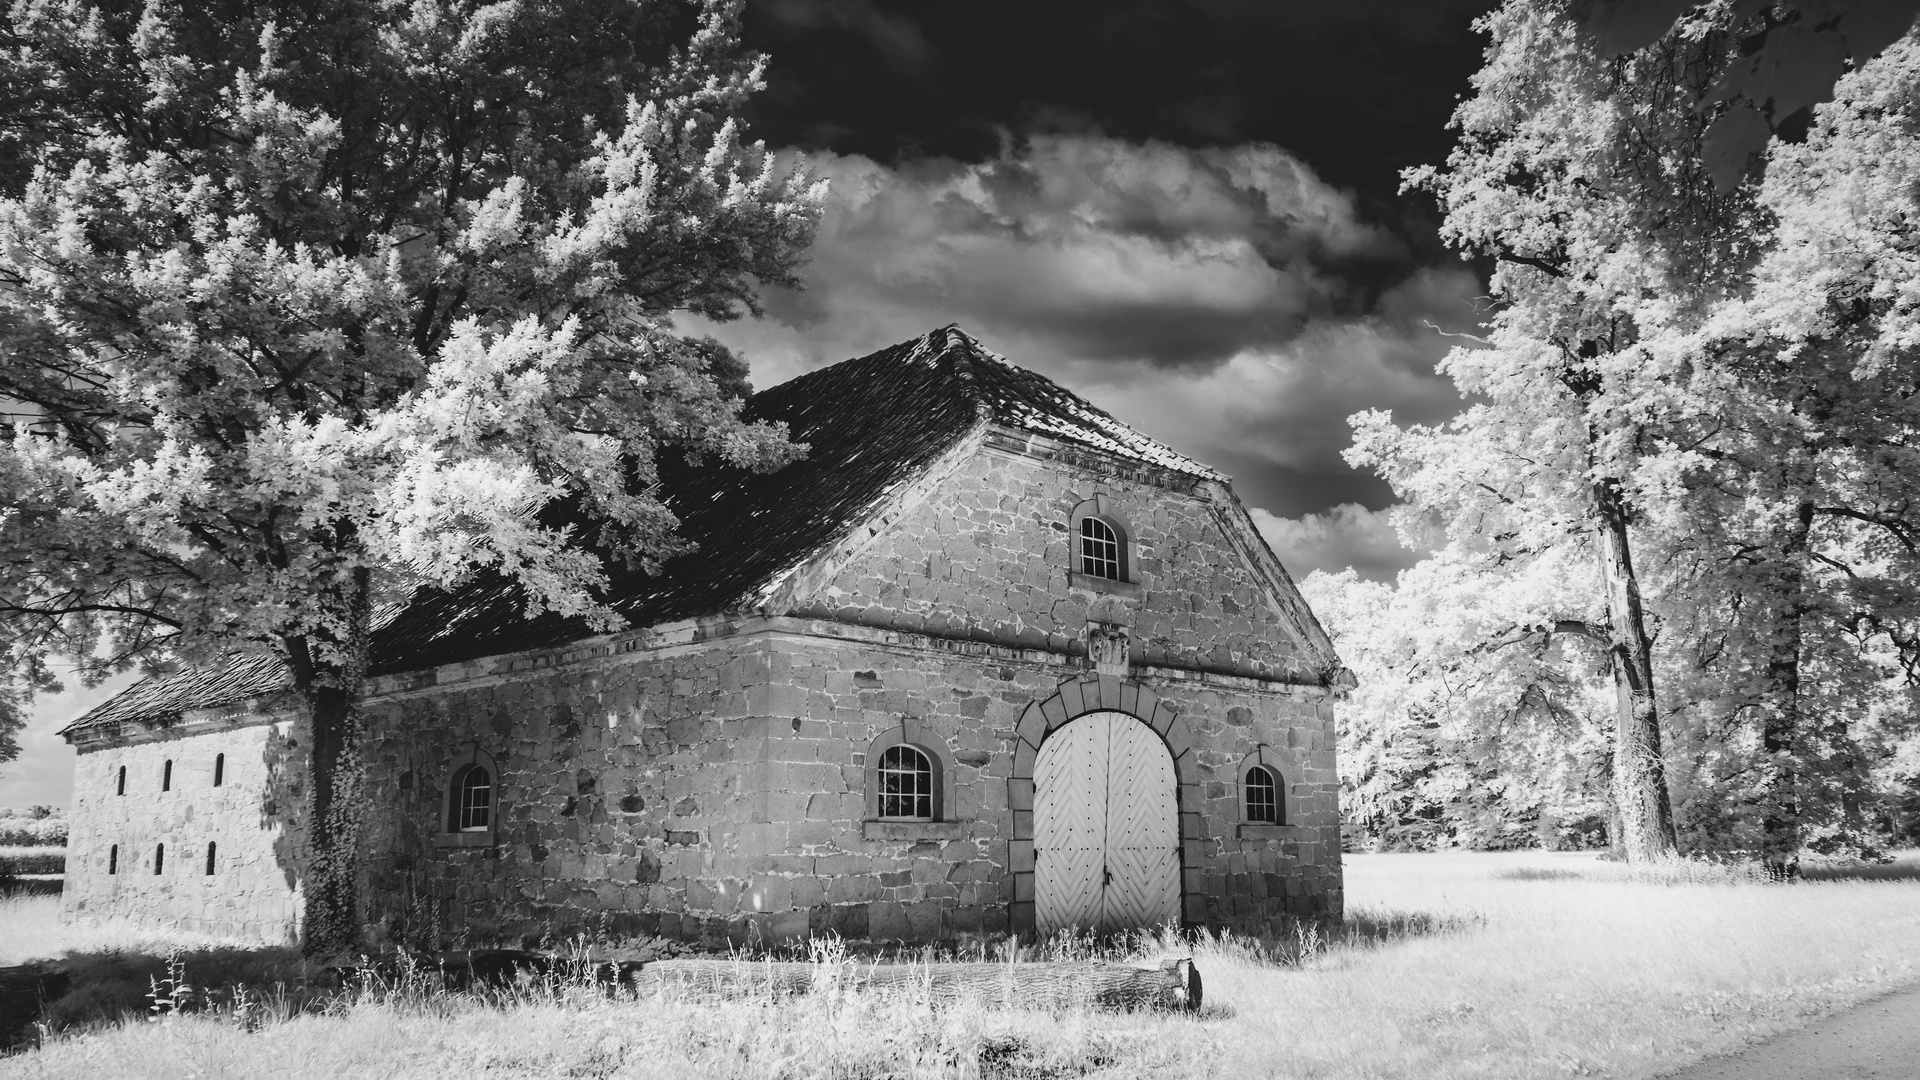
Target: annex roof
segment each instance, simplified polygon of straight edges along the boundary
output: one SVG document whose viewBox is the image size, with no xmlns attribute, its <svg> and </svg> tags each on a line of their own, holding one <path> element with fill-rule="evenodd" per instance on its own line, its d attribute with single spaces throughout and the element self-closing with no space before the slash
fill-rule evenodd
<svg viewBox="0 0 1920 1080">
<path fill-rule="evenodd" d="M 670 455 L 661 458 L 660 478 L 666 504 L 680 519 L 680 534 L 697 547 L 662 564 L 657 573 L 618 567 L 611 572 L 607 600 L 635 628 L 732 611 L 763 586 L 832 544 L 984 420 L 1206 480 L 1225 482 L 1226 477 L 1127 426 L 1073 393 L 996 355 L 955 325 L 869 355 L 835 364 L 754 394 L 744 410 L 748 418 L 787 423 L 792 439 L 808 444 L 808 456 L 771 474 L 758 474 L 717 463 L 691 465 Z M 373 635 L 372 674 L 394 673 L 563 643 L 593 634 L 582 621 L 549 614 L 526 620 L 516 587 L 498 576 L 484 575 L 451 592 L 424 591 Z M 63 733 L 127 719 L 154 718 L 243 700 L 286 688 L 286 678 L 274 662 L 248 659 L 216 672 L 187 672 L 142 683 L 69 724 Z"/>
</svg>

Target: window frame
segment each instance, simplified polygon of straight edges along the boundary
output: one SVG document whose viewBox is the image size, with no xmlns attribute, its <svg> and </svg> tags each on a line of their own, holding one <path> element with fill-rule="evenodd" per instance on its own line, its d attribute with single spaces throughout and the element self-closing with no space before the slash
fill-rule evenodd
<svg viewBox="0 0 1920 1080">
<path fill-rule="evenodd" d="M 1264 764 L 1254 764 L 1247 769 L 1242 779 L 1242 822 L 1249 824 L 1280 825 L 1285 824 L 1280 795 L 1281 783 L 1278 771 Z M 1258 802 L 1255 798 L 1256 787 L 1264 789 L 1266 797 Z"/>
<path fill-rule="evenodd" d="M 1067 523 L 1069 585 L 1098 592 L 1137 596 L 1142 593 L 1143 585 L 1138 566 L 1137 540 L 1132 527 L 1114 499 L 1102 492 L 1074 505 Z M 1083 523 L 1091 517 L 1111 530 L 1116 548 L 1117 578 L 1088 572 L 1084 558 Z"/>
<path fill-rule="evenodd" d="M 1086 576 L 1121 582 L 1126 581 L 1124 569 L 1126 562 L 1123 542 L 1120 534 L 1109 521 L 1099 515 L 1092 514 L 1081 517 L 1079 524 L 1078 570 Z"/>
<path fill-rule="evenodd" d="M 483 764 L 473 762 L 458 766 L 450 780 L 449 819 L 446 826 L 447 832 L 470 833 L 491 831 L 494 813 L 494 791 L 497 785 L 493 773 Z M 466 824 L 473 817 L 484 818 L 481 824 Z M 470 797 L 476 792 L 483 793 L 484 800 L 474 800 Z M 471 782 L 476 776 L 483 779 L 479 784 Z"/>
<path fill-rule="evenodd" d="M 1281 754 L 1268 745 L 1260 744 L 1240 762 L 1236 772 L 1236 789 L 1239 831 L 1244 836 L 1265 835 L 1289 835 L 1285 831 L 1291 829 L 1293 817 L 1289 803 L 1287 762 Z M 1264 769 L 1272 777 L 1274 796 L 1274 820 L 1257 820 L 1251 817 L 1248 796 L 1248 781 L 1254 769 Z"/>
<path fill-rule="evenodd" d="M 867 839 L 917 840 L 959 838 L 965 827 L 956 814 L 954 776 L 955 760 L 944 738 L 919 719 L 905 718 L 880 732 L 869 744 L 863 756 L 855 760 L 865 769 L 861 830 Z M 887 751 L 898 746 L 906 746 L 920 753 L 930 768 L 932 818 L 881 817 L 881 762 Z"/>
<path fill-rule="evenodd" d="M 938 821 L 938 782 L 939 770 L 932 755 L 914 743 L 898 742 L 883 749 L 878 764 L 874 821 L 929 822 Z M 887 814 L 889 800 L 901 800 L 916 808 L 924 803 L 927 814 Z M 886 781 L 889 776 L 910 776 L 914 778 L 913 791 L 907 794 L 891 791 Z M 910 754 L 920 767 L 911 769 L 889 768 L 888 758 L 903 758 Z M 920 790 L 919 779 L 925 776 L 925 790 Z"/>
<path fill-rule="evenodd" d="M 455 754 L 447 764 L 444 771 L 433 842 L 435 847 L 493 847 L 499 842 L 500 823 L 505 807 L 503 775 L 494 757 L 481 749 L 476 741 Z M 485 770 L 489 778 L 489 811 L 487 825 L 483 828 L 457 829 L 453 827 L 459 807 L 459 783 L 469 766 L 477 766 Z"/>
</svg>

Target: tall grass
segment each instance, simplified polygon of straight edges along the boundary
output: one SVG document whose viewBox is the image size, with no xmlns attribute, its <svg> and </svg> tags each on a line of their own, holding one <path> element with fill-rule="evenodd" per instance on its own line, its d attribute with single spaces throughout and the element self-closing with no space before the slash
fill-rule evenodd
<svg viewBox="0 0 1920 1080">
<path fill-rule="evenodd" d="M 21 892 L 0 896 L 0 967 L 93 955 L 158 956 L 172 951 L 227 947 L 243 949 L 257 947 L 245 941 L 198 933 L 150 928 L 123 921 L 103 920 L 87 923 L 62 924 L 58 918 L 59 897 Z"/>
<path fill-rule="evenodd" d="M 712 1000 L 669 990 L 643 999 L 603 995 L 586 980 L 555 977 L 484 994 L 437 993 L 410 976 L 362 980 L 331 996 L 301 999 L 298 985 L 254 982 L 208 999 L 202 1012 L 97 1024 L 0 1063 L 0 1077 L 427 1076 L 481 1071 L 507 1076 L 691 1077 L 1073 1076 L 1534 1077 L 1565 1075 L 1652 1076 L 1913 981 L 1920 970 L 1920 883 L 1914 875 L 1762 884 L 1698 868 L 1636 873 L 1577 854 L 1358 855 L 1347 862 L 1349 921 L 1328 932 L 1302 926 L 1281 940 L 1145 937 L 1118 946 L 1067 938 L 1025 955 L 1150 957 L 1167 951 L 1191 952 L 1205 982 L 1207 1006 L 1198 1016 L 1017 1011 L 972 1002 L 935 1010 L 906 995 L 850 993 Z M 183 978 L 202 989 L 216 984 L 194 966 L 215 964 L 186 955 Z M 977 942 L 979 956 L 995 956 L 995 943 Z"/>
</svg>

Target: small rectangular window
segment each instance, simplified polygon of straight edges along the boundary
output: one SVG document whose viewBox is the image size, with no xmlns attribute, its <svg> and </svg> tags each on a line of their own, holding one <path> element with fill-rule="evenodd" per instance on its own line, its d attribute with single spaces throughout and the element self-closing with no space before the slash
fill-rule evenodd
<svg viewBox="0 0 1920 1080">
<path fill-rule="evenodd" d="M 164 843 L 157 845 L 154 866 L 154 875 L 161 875 L 163 871 L 165 855 Z"/>
<path fill-rule="evenodd" d="M 216 854 L 216 843 L 210 841 L 207 846 L 205 868 L 205 875 L 210 876 L 215 874 Z"/>
<path fill-rule="evenodd" d="M 170 791 L 171 787 L 171 781 L 172 761 L 169 759 L 163 763 L 163 776 L 162 791 Z"/>
<path fill-rule="evenodd" d="M 222 786 L 224 777 L 224 752 L 216 755 L 214 766 L 212 783 L 214 787 Z"/>
<path fill-rule="evenodd" d="M 109 857 L 109 862 L 107 870 L 109 875 L 117 874 L 117 844 L 110 846 Z"/>
<path fill-rule="evenodd" d="M 124 796 L 126 787 L 126 777 L 127 771 L 125 765 L 119 767 L 116 794 L 120 796 Z"/>
</svg>

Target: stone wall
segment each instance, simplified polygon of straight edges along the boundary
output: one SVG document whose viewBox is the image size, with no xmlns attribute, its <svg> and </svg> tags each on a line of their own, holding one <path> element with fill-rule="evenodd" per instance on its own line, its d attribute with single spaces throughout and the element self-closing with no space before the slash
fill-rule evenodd
<svg viewBox="0 0 1920 1080">
<path fill-rule="evenodd" d="M 1179 474 L 1084 466 L 1012 453 L 988 445 L 951 474 L 891 529 L 874 538 L 823 587 L 797 603 L 792 614 L 1065 652 L 1079 650 L 1089 621 L 1128 626 L 1135 663 L 1190 668 L 1288 681 L 1317 680 L 1290 613 L 1275 602 L 1270 585 L 1250 564 L 1247 541 L 1230 536 L 1222 522 L 1242 513 L 1223 490 Z M 1133 534 L 1134 585 L 1117 587 L 1072 574 L 1070 518 L 1077 503 L 1103 494 Z M 1296 603 L 1290 582 L 1279 586 Z"/>
<path fill-rule="evenodd" d="M 1002 886 L 1009 720 L 1063 661 L 1042 654 L 981 659 L 778 631 L 764 619 L 758 630 L 690 647 L 612 657 L 581 669 L 547 670 L 401 694 L 377 703 L 372 791 L 393 793 L 393 804 L 369 814 L 377 866 L 369 894 L 387 899 L 383 916 L 394 934 L 520 941 L 594 928 L 714 941 L 780 940 L 831 929 L 850 937 L 925 938 L 1005 928 Z M 865 753 L 875 738 L 908 717 L 936 726 L 951 748 L 955 820 L 925 827 L 888 825 L 866 836 Z M 476 741 L 500 767 L 501 843 L 491 850 L 437 846 L 439 799 L 453 756 Z"/>
<path fill-rule="evenodd" d="M 1278 691 L 1249 681 L 1182 677 L 1168 671 L 1145 680 L 1188 721 L 1201 794 L 1202 910 L 1189 909 L 1189 920 L 1206 925 L 1257 932 L 1281 931 L 1284 919 L 1342 918 L 1343 900 L 1334 703 L 1324 693 L 1306 689 Z M 1285 825 L 1247 825 L 1240 820 L 1239 768 L 1256 747 L 1266 747 L 1265 760 L 1277 768 L 1285 788 Z"/>
<path fill-rule="evenodd" d="M 374 916 L 391 936 L 418 940 L 525 941 L 595 929 L 735 943 L 794 939 L 829 930 L 855 938 L 933 940 L 1012 929 L 1009 788 L 1023 710 L 1085 674 L 1080 663 L 1058 654 L 792 619 L 763 619 L 701 644 L 400 693 L 377 703 L 372 789 L 392 799 L 369 814 Z M 1265 930 L 1282 916 L 1339 915 L 1337 790 L 1332 773 L 1331 711 L 1323 704 L 1252 681 L 1174 673 L 1145 677 L 1195 731 L 1191 750 L 1201 783 L 1198 896 L 1187 907 L 1197 921 Z M 949 770 L 953 820 L 925 823 L 873 822 L 866 768 L 874 741 L 904 723 L 937 749 Z M 441 795 L 456 754 L 477 742 L 499 765 L 501 830 L 494 848 L 439 847 Z M 1263 742 L 1285 761 L 1291 826 L 1242 838 L 1236 772 L 1241 758 Z"/>
<path fill-rule="evenodd" d="M 519 941 L 586 930 L 605 911 L 614 931 L 697 938 L 705 931 L 687 898 L 713 876 L 713 856 L 756 811 L 742 771 L 763 759 L 764 725 L 747 720 L 749 687 L 766 685 L 765 659 L 724 645 L 702 645 L 463 681 L 377 697 L 369 704 L 371 789 L 377 800 L 368 813 L 369 916 L 390 937 L 422 943 Z M 476 746 L 497 764 L 494 846 L 450 847 L 442 801 L 456 755 Z"/>
<path fill-rule="evenodd" d="M 277 941 L 293 940 L 298 920 L 304 759 L 294 722 L 245 717 L 204 724 L 187 723 L 116 746 L 82 746 L 76 764 L 68 860 L 61 904 L 63 917 L 82 920 L 129 918 L 151 925 Z M 216 756 L 225 755 L 220 786 L 213 785 Z M 207 874 L 207 844 L 216 844 L 213 875 Z M 167 761 L 173 762 L 170 790 L 161 790 Z M 162 872 L 155 873 L 156 850 L 165 845 Z M 119 770 L 126 768 L 125 794 L 117 794 Z M 108 872 L 117 845 L 117 867 Z"/>
</svg>

